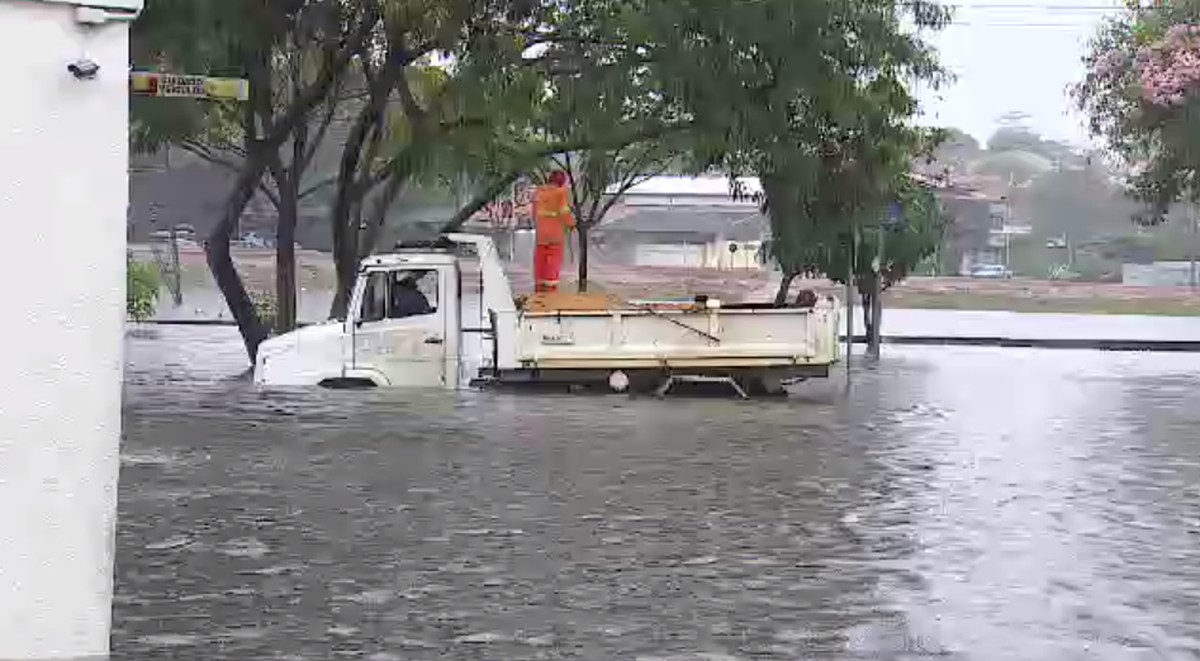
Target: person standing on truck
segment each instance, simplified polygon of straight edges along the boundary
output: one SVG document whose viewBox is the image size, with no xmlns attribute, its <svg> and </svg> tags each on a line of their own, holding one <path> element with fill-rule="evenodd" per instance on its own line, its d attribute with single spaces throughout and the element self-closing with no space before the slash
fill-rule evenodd
<svg viewBox="0 0 1200 661">
<path fill-rule="evenodd" d="M 570 194 L 567 185 L 567 176 L 563 171 L 555 170 L 549 176 L 547 184 L 538 187 L 535 192 L 532 209 L 535 225 L 536 244 L 534 258 L 535 292 L 552 292 L 557 290 L 564 253 L 564 247 L 568 231 L 576 226 L 570 210 Z"/>
</svg>

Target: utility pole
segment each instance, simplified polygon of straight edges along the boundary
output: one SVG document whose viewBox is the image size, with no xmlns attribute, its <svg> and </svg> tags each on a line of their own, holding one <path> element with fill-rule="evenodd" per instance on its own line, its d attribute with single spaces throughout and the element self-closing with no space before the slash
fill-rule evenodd
<svg viewBox="0 0 1200 661">
<path fill-rule="evenodd" d="M 1189 270 L 1189 284 L 1192 289 L 1197 288 L 1197 248 L 1198 220 L 1196 212 L 1196 204 L 1194 200 L 1189 200 L 1188 211 L 1188 216 L 1189 230 L 1191 234 L 1189 244 L 1190 263 Z"/>
<path fill-rule="evenodd" d="M 1004 265 L 1005 269 L 1010 269 L 1011 239 L 1010 230 L 1012 213 L 1010 196 L 1004 196 L 1004 214 L 1002 230 L 1004 238 Z M 1012 188 L 1011 175 L 1010 177 L 1010 193 Z"/>
<path fill-rule="evenodd" d="M 852 226 L 849 239 L 849 255 L 845 289 L 846 305 L 846 340 L 845 357 L 847 382 L 849 386 L 851 370 L 851 362 L 854 334 L 854 307 L 853 300 L 854 290 L 853 286 L 854 276 L 854 267 L 857 251 L 857 226 Z"/>
<path fill-rule="evenodd" d="M 180 306 L 183 302 L 181 288 L 181 278 L 178 243 L 178 230 L 176 225 L 172 224 L 170 228 L 171 272 L 172 283 L 169 287 L 171 291 L 174 303 L 176 307 Z"/>
<path fill-rule="evenodd" d="M 868 338 L 868 353 L 873 358 L 878 359 L 881 354 L 881 333 L 880 320 L 882 316 L 882 302 L 881 298 L 883 273 L 884 247 L 886 233 L 883 225 L 877 226 L 877 252 L 872 264 L 874 275 L 872 286 L 872 293 L 871 308 L 869 312 L 864 309 L 864 313 L 870 315 L 871 323 L 869 328 L 870 334 Z"/>
</svg>

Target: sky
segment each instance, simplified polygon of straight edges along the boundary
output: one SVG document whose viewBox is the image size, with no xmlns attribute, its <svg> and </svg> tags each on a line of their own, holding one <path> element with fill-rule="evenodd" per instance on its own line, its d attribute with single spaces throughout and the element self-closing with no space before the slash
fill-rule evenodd
<svg viewBox="0 0 1200 661">
<path fill-rule="evenodd" d="M 1084 76 L 1080 60 L 1084 46 L 1104 17 L 1115 14 L 1118 0 L 948 0 L 944 4 L 954 8 L 953 23 L 929 41 L 939 48 L 943 64 L 957 76 L 956 82 L 937 91 L 921 90 L 924 123 L 961 129 L 983 142 L 996 130 L 998 116 L 1014 111 L 1028 114 L 1027 124 L 1045 137 L 1083 146 L 1090 144 L 1082 117 L 1073 112 L 1066 88 Z"/>
</svg>

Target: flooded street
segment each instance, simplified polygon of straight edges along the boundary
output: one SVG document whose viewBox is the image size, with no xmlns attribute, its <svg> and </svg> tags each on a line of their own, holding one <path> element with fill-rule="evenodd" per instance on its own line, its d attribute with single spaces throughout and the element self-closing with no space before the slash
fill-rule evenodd
<svg viewBox="0 0 1200 661">
<path fill-rule="evenodd" d="M 237 376 L 246 363 L 234 329 L 164 327 L 138 331 L 129 339 L 113 640 L 114 658 L 231 659 L 847 659 L 1200 659 L 1200 448 L 1200 356 L 995 349 L 887 347 L 881 364 L 857 370 L 848 393 L 841 378 L 804 385 L 786 402 L 392 391 L 363 392 L 312 390 L 265 394 Z"/>
</svg>

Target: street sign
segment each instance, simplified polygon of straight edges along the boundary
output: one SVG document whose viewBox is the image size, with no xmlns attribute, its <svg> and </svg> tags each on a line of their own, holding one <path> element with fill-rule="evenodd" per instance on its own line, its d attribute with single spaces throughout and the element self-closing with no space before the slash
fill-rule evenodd
<svg viewBox="0 0 1200 661">
<path fill-rule="evenodd" d="M 247 79 L 227 78 L 147 72 L 130 72 L 130 92 L 145 96 L 247 101 L 249 94 L 249 85 Z"/>
<path fill-rule="evenodd" d="M 901 205 L 897 202 L 892 202 L 887 207 L 884 222 L 885 226 L 892 227 L 897 227 L 903 223 L 903 211 Z"/>
</svg>

